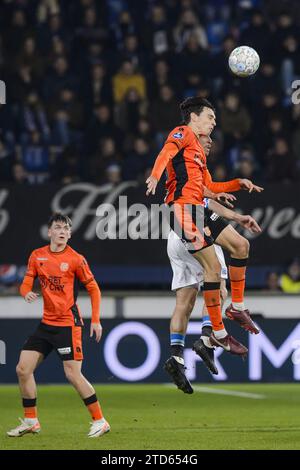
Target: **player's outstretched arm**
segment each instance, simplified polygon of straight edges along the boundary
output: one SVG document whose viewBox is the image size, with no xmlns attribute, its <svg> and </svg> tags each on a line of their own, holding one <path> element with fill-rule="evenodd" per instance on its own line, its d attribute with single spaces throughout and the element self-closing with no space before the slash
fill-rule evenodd
<svg viewBox="0 0 300 470">
<path fill-rule="evenodd" d="M 226 208 L 217 202 L 209 199 L 209 208 L 220 216 L 221 216 L 229 220 L 235 221 L 240 225 L 248 229 L 252 233 L 260 233 L 261 229 L 255 220 L 249 215 L 242 215 L 230 209 Z"/>
<path fill-rule="evenodd" d="M 265 189 L 254 184 L 251 180 L 247 179 L 239 178 L 233 180 L 222 182 L 216 182 L 212 181 L 212 178 L 208 169 L 206 167 L 204 174 L 204 185 L 210 190 L 215 193 L 223 193 L 221 192 L 229 193 L 238 191 L 242 189 L 246 190 L 250 193 L 254 191 L 255 192 L 261 192 Z"/>
<path fill-rule="evenodd" d="M 239 182 L 241 189 L 247 190 L 250 193 L 254 191 L 259 193 L 263 191 L 265 189 L 262 187 L 260 187 L 254 184 L 253 183 L 251 180 L 245 179 L 241 179 L 240 177 Z"/>
</svg>

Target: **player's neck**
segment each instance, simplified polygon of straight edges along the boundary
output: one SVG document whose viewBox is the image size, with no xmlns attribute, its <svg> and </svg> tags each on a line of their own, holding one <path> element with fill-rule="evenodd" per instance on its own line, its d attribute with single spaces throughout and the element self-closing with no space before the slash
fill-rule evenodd
<svg viewBox="0 0 300 470">
<path fill-rule="evenodd" d="M 58 253 L 64 251 L 67 245 L 66 243 L 64 244 L 58 244 L 51 242 L 50 243 L 50 251 L 56 253 Z"/>
<path fill-rule="evenodd" d="M 190 128 L 196 136 L 198 139 L 200 134 L 200 133 L 197 127 L 192 124 L 192 123 L 191 121 L 188 125 L 187 123 L 188 128 L 189 126 Z"/>
</svg>

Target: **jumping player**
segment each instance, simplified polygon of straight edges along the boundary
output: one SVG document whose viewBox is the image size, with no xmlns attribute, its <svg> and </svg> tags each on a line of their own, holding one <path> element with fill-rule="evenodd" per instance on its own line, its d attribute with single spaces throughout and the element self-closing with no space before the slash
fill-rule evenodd
<svg viewBox="0 0 300 470">
<path fill-rule="evenodd" d="M 170 326 L 171 357 L 167 362 L 172 362 L 178 358 L 184 367 L 183 352 L 187 323 L 194 306 L 198 291 L 203 283 L 203 271 L 193 257 L 188 252 L 180 239 L 175 232 L 171 231 L 168 238 L 168 254 L 173 272 L 172 290 L 176 290 L 176 305 L 172 317 Z M 231 254 L 235 253 L 235 258 L 244 258 L 249 251 L 249 241 L 239 234 L 220 214 L 230 216 L 230 212 L 217 205 L 218 213 L 211 211 L 209 207 L 215 205 L 212 201 L 205 199 L 206 203 L 205 212 L 207 226 L 215 243 L 220 243 L 214 245 L 216 253 L 221 265 L 221 300 L 223 304 L 227 296 L 226 284 L 227 274 L 227 268 L 221 246 Z M 222 183 L 214 183 L 208 170 L 206 168 L 205 181 L 209 188 L 205 187 L 204 193 L 218 202 L 223 195 L 227 205 L 236 198 L 224 192 L 216 194 L 211 191 L 235 191 L 242 188 L 254 191 L 260 192 L 264 189 L 255 185 L 248 179 L 239 179 Z M 218 373 L 214 360 L 214 350 L 209 339 L 212 330 L 210 319 L 204 305 L 202 315 L 203 319 L 201 337 L 194 344 L 193 349 L 201 358 L 210 371 L 214 374 Z M 252 321 L 247 310 L 234 310 L 232 305 L 227 308 L 225 313 L 227 317 L 238 322 L 241 327 L 256 334 L 260 331 Z M 176 379 L 183 391 L 191 392 L 192 388 L 186 377 L 183 366 L 176 375 Z M 212 139 L 208 136 L 200 136 L 199 139 L 204 149 L 207 158 L 211 149 Z"/>
<path fill-rule="evenodd" d="M 82 347 L 82 333 L 83 321 L 78 307 L 76 303 L 77 296 L 76 285 L 78 281 L 82 282 L 90 295 L 92 307 L 92 316 L 90 330 L 90 337 L 94 334 L 97 342 L 101 340 L 102 330 L 100 322 L 100 310 L 101 292 L 84 257 L 71 248 L 68 244 L 71 234 L 72 223 L 70 218 L 60 213 L 56 213 L 50 219 L 48 225 L 48 233 L 50 240 L 50 244 L 33 251 L 29 259 L 28 266 L 20 291 L 26 302 L 31 303 L 37 299 L 38 295 L 32 291 L 35 278 L 39 277 L 44 304 L 43 318 L 34 334 L 28 338 L 22 349 L 16 370 L 24 409 L 24 419 L 20 419 L 21 424 L 6 433 L 11 437 L 20 437 L 27 433 L 39 433 L 41 429 L 37 412 L 37 393 L 34 372 L 40 363 L 54 350 L 63 362 L 63 366 L 66 377 L 78 392 L 87 408 L 93 420 L 88 437 L 94 438 L 102 435 L 110 431 L 110 426 L 104 417 L 94 389 L 81 372 L 83 356 Z"/>
<path fill-rule="evenodd" d="M 177 127 L 170 133 L 162 150 L 157 158 L 151 174 L 147 181 L 147 195 L 154 194 L 159 180 L 165 169 L 167 170 L 167 195 L 165 199 L 166 204 L 174 206 L 174 218 L 170 225 L 188 245 L 188 250 L 202 266 L 204 271 L 204 279 L 203 292 L 204 300 L 212 325 L 213 330 L 210 339 L 212 345 L 221 347 L 235 354 L 244 355 L 247 349 L 227 333 L 222 320 L 220 290 L 220 274 L 221 268 L 213 246 L 213 239 L 205 233 L 205 227 L 203 199 L 204 193 L 204 178 L 206 167 L 206 155 L 199 139 L 200 135 L 210 135 L 216 124 L 215 109 L 206 99 L 197 98 L 187 98 L 180 106 L 185 125 Z"/>
<path fill-rule="evenodd" d="M 199 264 L 195 259 L 188 251 L 182 241 L 174 231 L 171 231 L 168 238 L 168 244 L 167 249 L 173 273 L 172 290 L 176 291 L 176 303 L 170 324 L 171 357 L 165 362 L 165 369 L 170 375 L 172 379 L 179 388 L 186 393 L 193 393 L 192 387 L 185 374 L 183 354 L 185 341 L 185 336 L 190 316 L 195 304 L 199 290 L 203 284 L 203 270 Z M 212 328 L 210 318 L 204 305 L 202 315 L 203 317 L 201 338 L 194 343 L 193 350 L 200 356 L 204 363 L 213 374 L 218 373 L 214 360 L 214 350 L 210 341 L 210 337 Z M 214 214 L 219 214 L 224 217 L 235 221 L 253 233 L 258 233 L 260 228 L 252 217 L 247 215 L 243 216 L 230 210 L 211 200 L 204 201 L 210 208 L 214 210 Z M 221 304 L 223 304 L 227 296 L 226 282 L 227 276 L 227 269 L 222 249 L 219 245 L 214 244 L 215 251 L 221 265 Z"/>
</svg>

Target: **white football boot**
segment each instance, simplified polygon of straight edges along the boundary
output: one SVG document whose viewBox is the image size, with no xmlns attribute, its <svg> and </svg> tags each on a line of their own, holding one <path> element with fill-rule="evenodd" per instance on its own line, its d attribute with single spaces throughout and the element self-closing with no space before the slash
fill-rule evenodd
<svg viewBox="0 0 300 470">
<path fill-rule="evenodd" d="M 26 434 L 29 433 L 37 434 L 41 431 L 41 427 L 39 422 L 38 421 L 34 424 L 26 419 L 27 418 L 23 419 L 19 418 L 21 422 L 21 424 L 15 428 L 7 432 L 8 437 L 21 437 Z"/>
<path fill-rule="evenodd" d="M 100 420 L 98 420 L 91 423 L 90 422 L 91 426 L 89 433 L 88 432 L 88 437 L 92 438 L 99 437 L 106 433 L 110 431 L 110 426 L 107 421 L 103 418 Z"/>
</svg>

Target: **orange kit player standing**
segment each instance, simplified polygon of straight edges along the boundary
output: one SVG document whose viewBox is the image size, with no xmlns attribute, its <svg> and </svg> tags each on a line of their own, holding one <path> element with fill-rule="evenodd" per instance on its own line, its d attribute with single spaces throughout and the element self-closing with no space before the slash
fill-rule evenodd
<svg viewBox="0 0 300 470">
<path fill-rule="evenodd" d="M 220 275 L 221 267 L 213 246 L 213 239 L 209 236 L 205 226 L 204 207 L 203 201 L 206 169 L 206 156 L 199 139 L 200 135 L 210 135 L 216 124 L 215 109 L 207 100 L 197 97 L 186 99 L 180 106 L 183 118 L 184 124 L 175 128 L 169 135 L 164 146 L 156 160 L 151 174 L 147 181 L 147 195 L 154 194 L 159 180 L 166 169 L 167 175 L 167 194 L 165 200 L 166 204 L 174 207 L 174 215 L 170 222 L 170 226 L 179 236 L 189 251 L 203 267 L 204 275 L 203 295 L 205 304 L 211 320 L 213 330 L 210 339 L 212 345 L 221 347 L 230 353 L 244 356 L 248 352 L 246 348 L 226 332 L 222 319 L 220 292 Z M 183 357 L 178 357 L 170 366 L 169 374 L 175 378 L 182 375 L 184 368 Z"/>
<path fill-rule="evenodd" d="M 34 250 L 29 258 L 28 267 L 20 291 L 26 302 L 30 303 L 36 300 L 39 295 L 32 291 L 34 280 L 37 276 L 40 282 L 44 304 L 43 318 L 34 334 L 28 338 L 22 349 L 16 371 L 18 376 L 24 411 L 24 418 L 19 426 L 7 432 L 9 437 L 20 437 L 27 433 L 38 433 L 41 429 L 37 415 L 37 396 L 36 385 L 33 373 L 37 367 L 48 355 L 54 348 L 62 361 L 66 377 L 78 392 L 91 415 L 93 422 L 88 437 L 98 437 L 109 431 L 110 427 L 104 417 L 94 389 L 81 372 L 83 356 L 82 349 L 82 333 L 83 321 L 76 303 L 77 294 L 75 286 L 78 281 L 84 284 L 91 298 L 92 310 L 92 317 L 90 331 L 91 338 L 95 332 L 96 342 L 101 341 L 102 329 L 100 322 L 100 310 L 101 292 L 84 257 L 71 248 L 67 243 L 71 236 L 71 229 L 72 223 L 70 218 L 60 213 L 56 213 L 50 219 L 48 225 L 48 234 L 50 238 L 50 245 Z"/>
</svg>

